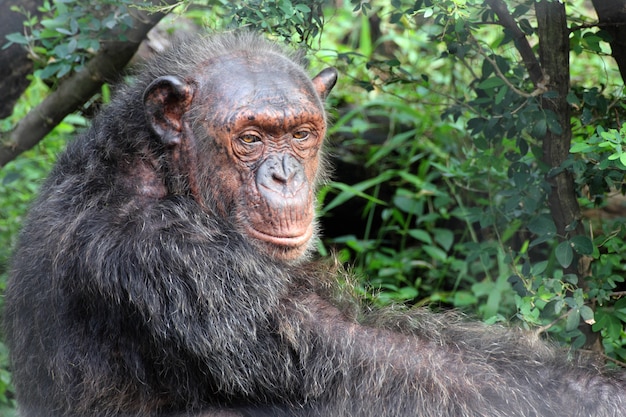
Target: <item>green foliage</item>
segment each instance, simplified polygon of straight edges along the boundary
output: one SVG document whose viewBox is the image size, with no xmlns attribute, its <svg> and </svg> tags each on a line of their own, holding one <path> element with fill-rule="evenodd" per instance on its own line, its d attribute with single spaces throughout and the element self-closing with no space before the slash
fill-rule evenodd
<svg viewBox="0 0 626 417">
<path fill-rule="evenodd" d="M 593 190 L 596 193 L 602 194 L 609 189 L 623 183 L 624 177 L 626 170 L 626 125 L 620 129 L 609 128 L 607 131 L 603 126 L 598 126 L 595 133 L 590 137 L 574 143 L 570 149 L 571 153 L 579 156 L 579 159 L 571 161 L 572 169 L 576 172 L 578 177 L 586 182 L 595 183 L 594 179 L 598 176 L 602 177 L 604 182 L 600 187 Z"/>
<path fill-rule="evenodd" d="M 234 2 L 222 0 L 221 4 L 226 8 L 227 13 L 224 17 L 226 21 L 231 21 L 230 27 L 241 27 L 248 26 L 261 31 L 268 32 L 280 37 L 289 42 L 308 43 L 320 33 L 324 24 L 322 8 L 326 1 L 320 0 L 299 1 L 283 0 L 256 0 L 244 2 Z"/>
<path fill-rule="evenodd" d="M 556 339 L 580 348 L 586 340 L 579 323 L 593 324 L 592 330 L 601 333 L 607 355 L 624 362 L 624 323 L 616 305 L 621 302 L 624 237 L 621 217 L 595 226 L 587 223 L 584 235 L 579 233 L 576 220 L 559 235 L 548 204 L 549 178 L 565 170 L 574 175 L 583 209 L 605 204 L 610 194 L 623 191 L 625 162 L 624 134 L 608 115 L 624 113 L 599 85 L 614 86 L 619 98 L 619 78 L 613 81 L 600 78 L 610 63 L 603 60 L 608 38 L 600 30 L 584 28 L 585 16 L 569 16 L 582 26 L 574 30 L 570 48 L 582 58 L 572 62 L 572 80 L 578 80 L 567 98 L 574 108 L 572 156 L 560 167 L 549 169 L 542 161 L 542 141 L 546 133 L 561 134 L 564 129 L 558 115 L 543 106 L 543 101 L 556 98 L 554 92 L 534 87 L 521 60 L 514 54 L 514 39 L 508 31 L 493 31 L 494 12 L 482 2 L 460 1 L 403 3 L 395 0 L 386 6 L 353 2 L 352 9 L 383 20 L 378 24 L 379 38 L 363 42 L 363 35 L 377 32 L 364 26 L 376 21 L 360 19 L 357 27 L 347 25 L 336 39 L 354 39 L 350 49 L 335 45 L 342 68 L 364 91 L 351 90 L 345 102 L 366 102 L 337 120 L 331 134 L 353 136 L 352 143 L 342 142 L 341 149 L 368 146 L 349 155 L 371 169 L 373 178 L 349 186 L 332 183 L 324 192 L 329 210 L 355 196 L 364 199 L 365 230 L 362 236 L 351 235 L 333 240 L 343 257 L 353 257 L 368 286 L 381 291 L 378 300 L 449 306 L 471 310 L 488 321 L 507 320 L 515 315 L 529 326 L 539 326 Z M 530 1 L 510 10 L 524 33 L 537 43 L 536 26 Z M 388 118 L 385 142 L 373 144 L 361 139 L 380 126 L 370 122 L 383 113 Z M 591 266 L 587 274 L 574 274 L 577 264 Z M 393 58 L 380 46 L 393 44 Z"/>
<path fill-rule="evenodd" d="M 584 248 L 593 259 L 591 274 L 588 280 L 588 297 L 597 301 L 600 306 L 595 310 L 595 318 L 591 321 L 593 330 L 601 333 L 604 348 L 608 355 L 621 360 L 625 359 L 626 334 L 624 330 L 626 322 L 623 312 L 624 298 L 615 299 L 616 295 L 624 295 L 615 291 L 618 286 L 623 287 L 624 278 L 622 274 L 626 260 L 624 253 L 626 246 L 626 232 L 623 225 L 624 217 L 616 217 L 591 226 L 599 229 L 593 242 L 584 242 Z M 572 144 L 570 151 L 573 157 L 569 162 L 579 184 L 588 197 L 580 201 L 590 207 L 604 205 L 611 196 L 624 191 L 626 169 L 624 147 L 626 143 L 626 128 L 605 128 L 599 125 L 593 134 L 585 138 L 580 138 Z"/>
<path fill-rule="evenodd" d="M 0 342 L 0 414 L 4 417 L 10 417 L 17 416 L 17 413 L 15 409 L 15 404 L 12 398 L 11 374 L 8 370 L 8 351 L 5 345 Z"/>
<path fill-rule="evenodd" d="M 26 46 L 38 67 L 35 75 L 41 79 L 60 78 L 81 67 L 100 47 L 100 43 L 107 34 L 117 33 L 120 39 L 124 38 L 123 33 L 131 27 L 132 19 L 128 9 L 135 3 L 130 0 L 104 0 L 96 2 L 85 0 L 59 0 L 53 1 L 45 0 L 39 10 L 44 16 L 39 19 L 16 5 L 11 10 L 25 14 L 24 33 L 14 33 L 7 36 L 8 43 L 3 46 L 7 47 L 14 43 Z"/>
<path fill-rule="evenodd" d="M 241 27 L 249 27 L 272 34 L 288 42 L 309 43 L 319 34 L 323 26 L 323 0 L 307 1 L 275 0 L 259 0 L 248 2 L 233 2 L 225 0 L 213 0 L 193 2 L 186 1 L 170 6 L 155 6 L 135 2 L 131 0 L 106 0 L 95 2 L 83 0 L 45 0 L 39 10 L 42 14 L 41 18 L 32 15 L 21 7 L 15 5 L 12 10 L 24 15 L 24 31 L 8 34 L 3 49 L 15 43 L 26 47 L 37 65 L 36 76 L 42 79 L 59 79 L 81 68 L 86 61 L 99 50 L 102 42 L 110 40 L 125 40 L 125 33 L 132 27 L 132 9 L 144 9 L 151 12 L 176 10 L 181 14 L 204 23 L 209 23 L 216 29 L 231 29 Z M 198 9 L 195 5 L 201 5 L 209 9 L 212 16 L 207 16 L 207 9 Z"/>
</svg>

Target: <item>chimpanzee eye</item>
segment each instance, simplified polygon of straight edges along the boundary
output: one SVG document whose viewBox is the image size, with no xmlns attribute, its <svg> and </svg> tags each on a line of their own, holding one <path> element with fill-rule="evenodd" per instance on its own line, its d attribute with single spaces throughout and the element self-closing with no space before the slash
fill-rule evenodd
<svg viewBox="0 0 626 417">
<path fill-rule="evenodd" d="M 260 142 L 261 140 L 260 136 L 253 134 L 244 134 L 239 137 L 239 139 L 243 142 L 247 144 L 251 144 L 253 143 Z"/>
<path fill-rule="evenodd" d="M 293 134 L 293 138 L 297 140 L 305 140 L 309 137 L 310 133 L 306 131 L 298 131 Z"/>
</svg>

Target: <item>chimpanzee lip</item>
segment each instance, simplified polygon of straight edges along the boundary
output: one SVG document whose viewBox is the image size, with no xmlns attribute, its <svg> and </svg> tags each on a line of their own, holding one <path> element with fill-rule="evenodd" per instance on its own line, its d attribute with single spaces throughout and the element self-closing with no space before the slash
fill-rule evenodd
<svg viewBox="0 0 626 417">
<path fill-rule="evenodd" d="M 270 243 L 276 246 L 291 247 L 300 247 L 306 244 L 310 239 L 312 235 L 312 228 L 310 225 L 303 233 L 296 235 L 280 235 L 270 234 L 253 227 L 249 227 L 250 231 L 254 238 L 266 243 Z"/>
</svg>

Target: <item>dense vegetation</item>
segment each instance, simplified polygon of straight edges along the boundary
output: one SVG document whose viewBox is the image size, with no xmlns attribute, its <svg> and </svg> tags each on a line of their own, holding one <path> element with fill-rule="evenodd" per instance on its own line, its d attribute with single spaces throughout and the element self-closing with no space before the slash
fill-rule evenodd
<svg viewBox="0 0 626 417">
<path fill-rule="evenodd" d="M 621 128 L 623 81 L 610 52 L 611 35 L 598 25 L 594 10 L 582 1 L 570 1 L 567 8 L 555 1 L 484 2 L 475 0 L 338 2 L 273 0 L 241 2 L 211 1 L 179 5 L 164 24 L 164 33 L 205 27 L 212 31 L 250 25 L 310 51 L 312 72 L 330 64 L 341 70 L 341 81 L 332 97 L 329 148 L 338 167 L 334 179 L 319 192 L 326 232 L 319 253 L 334 253 L 362 278 L 362 293 L 375 302 L 462 309 L 489 322 L 513 322 L 545 334 L 560 343 L 595 350 L 617 365 L 626 363 L 626 292 L 625 209 L 621 207 L 626 167 L 626 128 Z M 109 29 L 123 34 L 131 1 L 111 0 L 96 14 L 92 3 L 80 0 L 45 1 L 40 17 L 25 17 L 25 32 L 9 34 L 5 42 L 28 46 L 36 63 L 34 78 L 9 118 L 0 121 L 0 132 L 7 132 L 52 90 L 88 61 Z M 105 85 L 99 95 L 56 127 L 43 142 L 3 167 L 0 175 L 0 287 L 5 283 L 9 256 L 27 207 L 58 153 L 75 131 L 86 125 L 94 108 L 108 100 L 110 87 Z M 0 403 L 9 410 L 12 406 L 6 351 L 0 342 Z M 569 64 L 550 60 L 559 56 L 571 57 Z M 564 51 L 559 49 L 558 40 L 566 39 Z"/>
</svg>

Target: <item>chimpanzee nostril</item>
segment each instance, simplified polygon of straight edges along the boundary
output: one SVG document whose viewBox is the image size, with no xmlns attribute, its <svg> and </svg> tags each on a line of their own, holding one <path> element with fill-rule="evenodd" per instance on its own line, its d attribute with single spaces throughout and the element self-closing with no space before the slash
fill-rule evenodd
<svg viewBox="0 0 626 417">
<path fill-rule="evenodd" d="M 275 172 L 272 176 L 275 181 L 278 182 L 285 184 L 288 182 L 288 178 L 282 173 Z"/>
<path fill-rule="evenodd" d="M 285 168 L 280 168 L 276 166 L 272 173 L 272 178 L 277 182 L 285 184 L 288 182 L 289 178 L 289 174 L 283 169 Z"/>
</svg>

